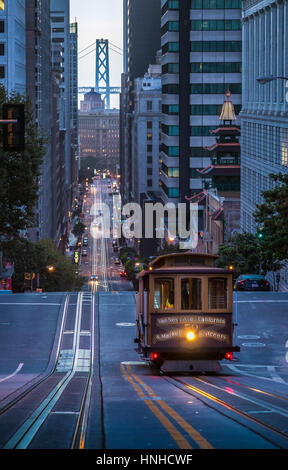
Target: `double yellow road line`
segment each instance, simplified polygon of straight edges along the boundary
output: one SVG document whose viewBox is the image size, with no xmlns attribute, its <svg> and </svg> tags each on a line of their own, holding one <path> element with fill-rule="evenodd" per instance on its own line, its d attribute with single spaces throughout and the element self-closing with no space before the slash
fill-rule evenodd
<svg viewBox="0 0 288 470">
<path fill-rule="evenodd" d="M 195 448 L 208 449 L 213 449 L 212 445 L 194 428 L 186 421 L 172 408 L 163 400 L 155 394 L 151 388 L 143 382 L 141 378 L 135 374 L 133 372 L 129 364 L 121 363 L 121 370 L 124 376 L 133 387 L 139 396 L 158 419 L 174 440 L 180 449 L 191 449 Z M 193 447 L 192 446 L 171 420 L 171 419 L 181 428 L 185 431 L 186 434 L 198 445 Z"/>
</svg>

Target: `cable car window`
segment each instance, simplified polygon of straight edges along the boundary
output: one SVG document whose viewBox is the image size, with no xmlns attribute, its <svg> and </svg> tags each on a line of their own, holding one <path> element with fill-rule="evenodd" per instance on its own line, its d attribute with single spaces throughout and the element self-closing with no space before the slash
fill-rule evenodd
<svg viewBox="0 0 288 470">
<path fill-rule="evenodd" d="M 202 289 L 202 282 L 200 278 L 187 278 L 181 280 L 181 308 L 184 310 L 200 310 L 202 307 L 202 299 L 201 295 Z"/>
<path fill-rule="evenodd" d="M 168 311 L 166 310 L 174 309 L 174 279 L 156 279 L 154 285 L 154 309 Z"/>
<path fill-rule="evenodd" d="M 208 283 L 208 305 L 209 309 L 223 309 L 227 308 L 227 298 L 228 294 L 227 283 L 227 278 L 209 278 Z"/>
</svg>

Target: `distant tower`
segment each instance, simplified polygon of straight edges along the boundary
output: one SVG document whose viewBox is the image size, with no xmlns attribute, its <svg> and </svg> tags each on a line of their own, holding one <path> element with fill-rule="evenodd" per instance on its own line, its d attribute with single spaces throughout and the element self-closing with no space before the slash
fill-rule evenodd
<svg viewBox="0 0 288 470">
<path fill-rule="evenodd" d="M 96 69 L 95 90 L 99 93 L 99 87 L 105 88 L 105 97 L 106 107 L 110 110 L 110 83 L 109 60 L 109 44 L 108 40 L 100 39 L 102 40 L 96 39 Z"/>
</svg>

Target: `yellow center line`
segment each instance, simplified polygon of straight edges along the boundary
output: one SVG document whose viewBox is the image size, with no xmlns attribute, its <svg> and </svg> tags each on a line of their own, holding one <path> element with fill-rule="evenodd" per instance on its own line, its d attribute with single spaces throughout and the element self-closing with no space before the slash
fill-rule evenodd
<svg viewBox="0 0 288 470">
<path fill-rule="evenodd" d="M 133 372 L 130 365 L 126 365 L 131 378 L 131 375 L 137 383 L 138 382 L 145 390 L 152 399 L 157 398 L 157 405 L 159 405 L 180 427 L 185 430 L 189 436 L 193 439 L 193 441 L 197 443 L 200 448 L 205 449 L 211 449 L 213 448 L 209 442 L 195 429 L 188 423 L 172 408 L 163 400 L 158 397 L 149 386 L 142 381 L 142 379 L 135 374 Z M 162 412 L 157 408 L 160 414 Z M 155 406 L 154 402 L 152 406 Z M 134 385 L 138 386 L 137 384 Z"/>
<path fill-rule="evenodd" d="M 122 364 L 120 364 L 121 368 L 123 374 L 136 391 L 140 398 L 145 398 L 144 402 L 149 408 L 152 412 L 159 420 L 175 441 L 180 449 L 191 449 L 192 447 L 188 442 L 175 427 L 171 422 L 152 401 L 152 399 L 147 398 L 147 394 L 143 393 L 142 389 L 139 386 L 127 372 Z"/>
</svg>

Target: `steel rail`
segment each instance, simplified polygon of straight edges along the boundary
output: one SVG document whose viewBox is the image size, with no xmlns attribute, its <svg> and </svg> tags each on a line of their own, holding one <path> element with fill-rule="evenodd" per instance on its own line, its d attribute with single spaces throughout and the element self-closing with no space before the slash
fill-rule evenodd
<svg viewBox="0 0 288 470">
<path fill-rule="evenodd" d="M 85 449 L 85 441 L 87 432 L 92 390 L 92 386 L 94 366 L 94 357 L 95 343 L 94 339 L 95 327 L 95 297 L 92 293 L 91 312 L 91 334 L 90 336 L 91 340 L 90 347 L 90 367 L 85 389 L 82 400 L 79 414 L 71 444 L 71 449 Z"/>
<path fill-rule="evenodd" d="M 51 411 L 74 376 L 75 375 L 79 352 L 79 345 L 82 310 L 82 299 L 83 293 L 79 293 L 77 302 L 76 315 L 75 328 L 73 342 L 73 350 L 74 354 L 72 367 L 52 390 L 47 397 L 43 400 L 41 404 L 21 426 L 7 442 L 3 448 L 6 449 L 26 449 Z"/>
<path fill-rule="evenodd" d="M 272 444 L 278 448 L 287 448 L 288 444 L 288 434 L 267 423 L 263 422 L 231 404 L 212 395 L 176 377 L 166 376 L 162 374 L 160 375 L 168 382 L 193 397 L 201 401 L 205 405 L 235 422 L 261 437 L 263 439 Z M 224 412 L 212 404 L 216 403 L 227 410 L 247 420 L 284 439 L 287 445 L 283 446 L 270 437 L 268 437 L 247 424 L 242 422 L 235 417 L 229 416 L 228 412 Z M 210 385 L 208 381 L 206 385 Z M 223 388 L 222 391 L 226 391 Z"/>
<path fill-rule="evenodd" d="M 66 296 L 63 310 L 63 314 L 61 323 L 58 343 L 55 358 L 55 363 L 53 369 L 47 374 L 41 374 L 39 379 L 35 382 L 31 385 L 28 384 L 23 391 L 10 401 L 2 408 L 0 410 L 0 416 L 10 409 L 14 406 L 29 394 L 40 385 L 53 375 L 55 371 L 60 355 L 60 348 L 63 335 L 63 331 L 66 318 L 70 299 L 70 292 Z"/>
</svg>

